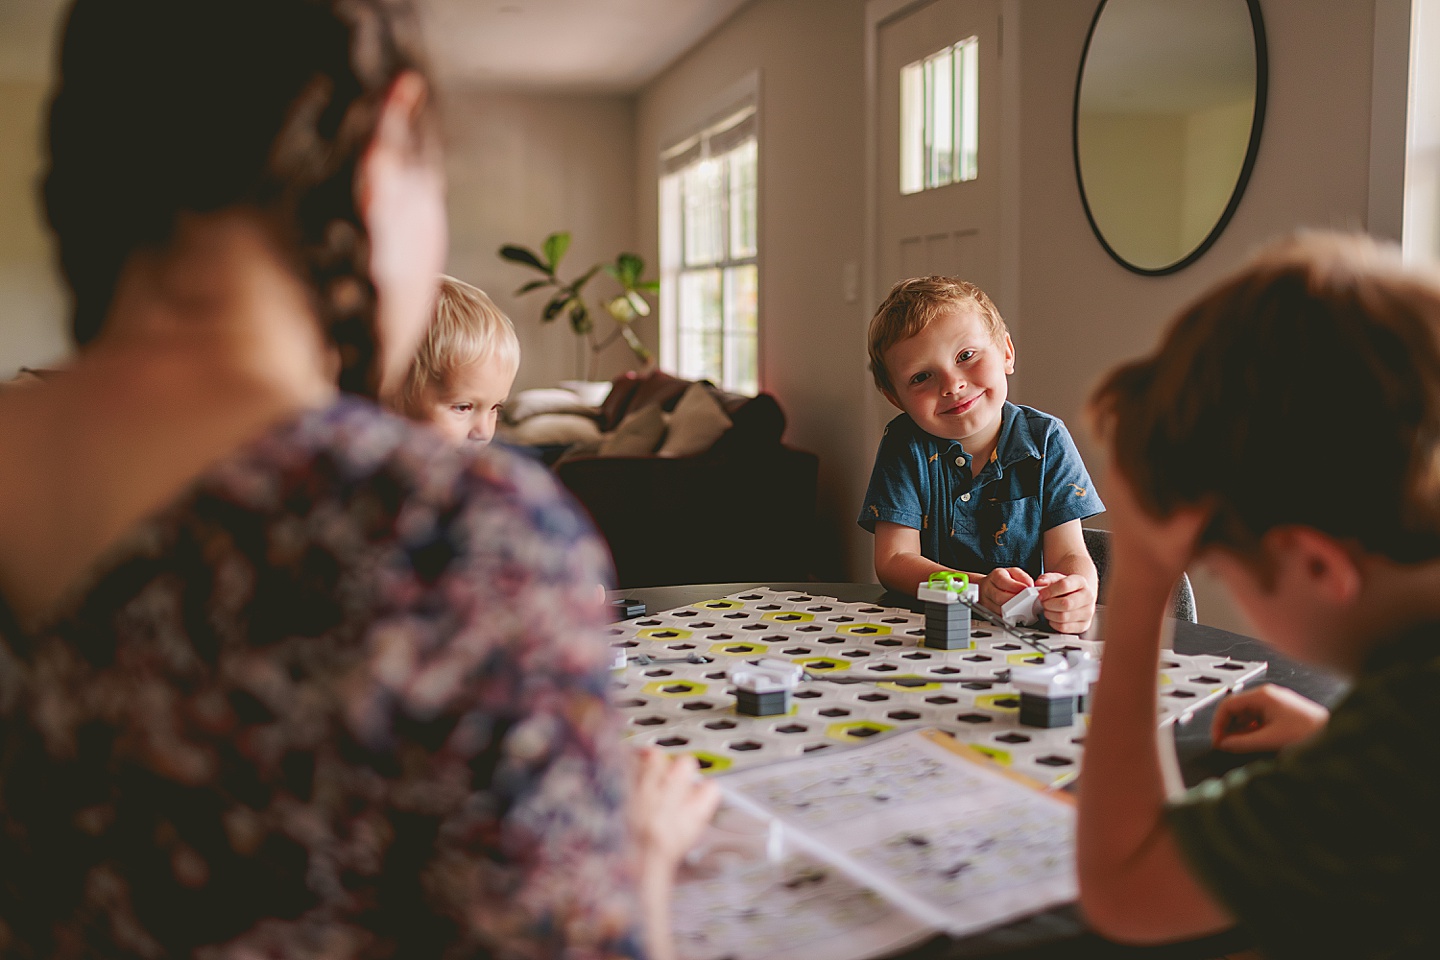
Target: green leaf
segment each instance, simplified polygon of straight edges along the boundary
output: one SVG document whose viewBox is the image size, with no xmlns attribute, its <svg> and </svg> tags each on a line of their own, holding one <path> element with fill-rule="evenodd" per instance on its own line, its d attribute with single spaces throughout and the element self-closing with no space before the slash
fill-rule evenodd
<svg viewBox="0 0 1440 960">
<path fill-rule="evenodd" d="M 543 252 L 549 264 L 550 271 L 554 272 L 558 267 L 560 261 L 568 250 L 571 243 L 571 235 L 567 230 L 550 234 L 543 242 Z"/>
<path fill-rule="evenodd" d="M 617 256 L 616 265 L 618 273 L 617 278 L 627 290 L 633 288 L 638 281 L 644 269 L 644 260 L 633 253 L 622 253 Z"/>
<path fill-rule="evenodd" d="M 545 265 L 533 251 L 521 246 L 508 244 L 501 247 L 499 251 L 499 256 L 507 260 L 529 266 L 548 274 L 553 275 L 553 271 Z"/>
<path fill-rule="evenodd" d="M 651 311 L 650 305 L 641 294 L 634 290 L 630 290 L 626 295 L 628 300 L 636 314 L 641 317 L 648 316 Z"/>
<path fill-rule="evenodd" d="M 562 292 L 554 296 L 546 305 L 542 313 L 542 322 L 548 322 L 554 320 L 572 299 L 567 292 Z"/>
<path fill-rule="evenodd" d="M 573 305 L 570 311 L 571 326 L 576 334 L 586 334 L 593 328 L 588 309 L 580 301 L 572 301 Z"/>
<path fill-rule="evenodd" d="M 646 281 L 636 284 L 634 289 L 647 293 L 658 294 L 660 290 L 660 282 L 658 281 Z"/>
<path fill-rule="evenodd" d="M 539 288 L 553 285 L 555 281 L 549 278 L 543 278 L 541 279 L 533 280 L 523 285 L 515 291 L 515 295 L 521 295 L 532 291 Z"/>
</svg>

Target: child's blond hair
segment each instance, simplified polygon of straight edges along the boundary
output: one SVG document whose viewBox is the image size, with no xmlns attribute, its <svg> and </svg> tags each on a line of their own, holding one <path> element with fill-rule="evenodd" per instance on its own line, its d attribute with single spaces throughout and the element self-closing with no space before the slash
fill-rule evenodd
<svg viewBox="0 0 1440 960">
<path fill-rule="evenodd" d="M 441 276 L 432 320 L 412 362 L 402 392 L 403 405 L 409 411 L 419 404 L 426 388 L 433 384 L 444 384 L 450 376 L 463 367 L 491 357 L 511 359 L 518 367 L 520 350 L 518 339 L 511 321 L 482 290 L 449 276 Z"/>
<path fill-rule="evenodd" d="M 877 387 L 882 393 L 894 395 L 895 391 L 884 362 L 884 354 L 890 347 L 919 333 L 947 307 L 954 305 L 976 307 L 992 336 L 999 342 L 1008 331 L 1004 321 L 990 298 L 977 286 L 961 279 L 941 276 L 928 276 L 903 280 L 896 283 L 876 312 L 869 325 L 867 343 L 872 376 Z"/>
</svg>

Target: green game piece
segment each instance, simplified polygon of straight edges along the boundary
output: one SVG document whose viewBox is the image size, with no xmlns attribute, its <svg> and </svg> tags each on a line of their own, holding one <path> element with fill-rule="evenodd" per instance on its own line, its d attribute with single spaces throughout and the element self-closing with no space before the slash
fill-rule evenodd
<svg viewBox="0 0 1440 960">
<path fill-rule="evenodd" d="M 953 593 L 963 593 L 968 589 L 969 579 L 967 573 L 951 571 L 937 571 L 929 576 L 927 583 L 928 588 L 943 589 Z"/>
</svg>

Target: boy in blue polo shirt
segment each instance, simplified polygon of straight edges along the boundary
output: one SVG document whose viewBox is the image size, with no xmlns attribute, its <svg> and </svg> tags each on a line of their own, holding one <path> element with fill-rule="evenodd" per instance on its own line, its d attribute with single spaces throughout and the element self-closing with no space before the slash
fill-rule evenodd
<svg viewBox="0 0 1440 960">
<path fill-rule="evenodd" d="M 1037 586 L 1047 622 L 1059 632 L 1083 633 L 1093 616 L 1097 592 L 1097 571 L 1084 545 L 1080 521 L 1105 510 L 1068 432 L 1060 419 L 1008 401 L 1008 375 L 1014 372 L 1015 347 L 992 300 L 976 286 L 958 279 L 932 276 L 897 282 L 872 319 L 868 334 L 869 365 L 877 388 L 901 413 L 886 426 L 858 523 L 874 534 L 876 575 L 889 589 L 912 594 L 934 571 L 961 570 L 980 582 L 980 602 L 995 610 L 1026 587 Z"/>
<path fill-rule="evenodd" d="M 1440 804 L 1440 280 L 1363 238 L 1310 233 L 1273 247 L 1180 313 L 1155 353 L 1109 374 L 1092 405 L 1109 449 L 1112 547 L 1103 669 L 1092 696 L 1079 805 L 1077 848 L 1082 908 L 1097 931 L 1125 942 L 1156 943 L 1212 934 L 1239 922 L 1267 957 L 1360 959 L 1440 957 L 1440 834 L 1435 823 Z M 1170 734 L 1156 730 L 1157 684 L 1170 591 L 1183 570 L 1197 559 L 1211 568 L 1263 639 L 1288 656 L 1323 666 L 1353 681 L 1333 714 L 1267 685 L 1222 702 L 1215 745 L 1282 750 L 1178 795 L 1169 789 Z M 1317 465 L 1327 457 L 1345 458 L 1338 471 Z"/>
</svg>

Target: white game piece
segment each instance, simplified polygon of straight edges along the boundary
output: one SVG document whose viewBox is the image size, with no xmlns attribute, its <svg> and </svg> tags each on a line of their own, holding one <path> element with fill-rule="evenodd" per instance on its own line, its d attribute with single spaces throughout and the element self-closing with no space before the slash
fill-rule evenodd
<svg viewBox="0 0 1440 960">
<path fill-rule="evenodd" d="M 754 693 L 771 693 L 783 690 L 793 690 L 798 684 L 803 673 L 803 666 L 793 662 L 770 658 L 764 658 L 754 664 L 742 663 L 730 668 L 730 678 L 739 690 Z"/>
<path fill-rule="evenodd" d="M 612 657 L 610 668 L 613 671 L 620 671 L 625 669 L 628 665 L 628 652 L 626 648 L 617 646 L 611 647 Z"/>
<path fill-rule="evenodd" d="M 1049 653 L 1044 655 L 1041 663 L 1018 666 L 1011 669 L 1011 682 L 1020 694 L 1019 718 L 1022 725 L 1043 728 L 1066 727 L 1071 726 L 1090 682 L 1084 666 L 1073 667 L 1067 657 L 1058 653 Z"/>
<path fill-rule="evenodd" d="M 1011 626 L 1031 626 L 1039 623 L 1043 612 L 1042 604 L 1039 598 L 1039 588 L 1032 586 L 1022 590 L 1003 605 L 1000 616 Z"/>
<path fill-rule="evenodd" d="M 962 591 L 955 591 L 942 587 L 932 587 L 926 582 L 922 582 L 917 587 L 917 599 L 922 602 L 931 602 L 947 604 L 952 604 L 960 602 L 962 598 L 972 603 L 979 603 L 979 589 L 978 584 L 971 583 Z"/>
<path fill-rule="evenodd" d="M 1047 698 L 1079 696 L 1089 687 L 1090 679 L 1084 669 L 1073 669 L 1066 656 L 1058 653 L 1045 654 L 1042 663 L 1021 665 L 1010 668 L 1010 680 L 1019 692 Z"/>
<path fill-rule="evenodd" d="M 768 716 L 788 714 L 792 706 L 791 695 L 804 673 L 803 665 L 773 658 L 764 658 L 754 664 L 742 663 L 730 669 L 730 677 L 736 688 L 736 713 L 751 716 Z"/>
</svg>

